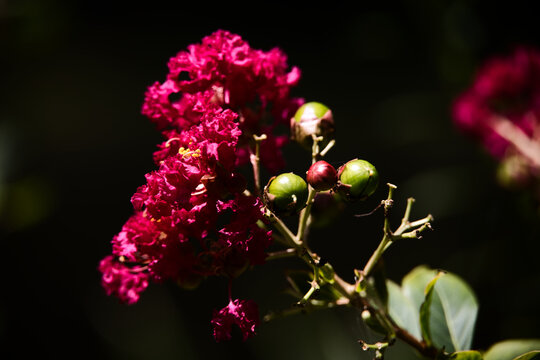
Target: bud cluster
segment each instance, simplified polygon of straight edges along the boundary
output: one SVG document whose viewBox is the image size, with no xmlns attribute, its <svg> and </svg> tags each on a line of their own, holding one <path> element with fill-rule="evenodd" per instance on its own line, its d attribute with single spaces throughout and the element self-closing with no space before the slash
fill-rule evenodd
<svg viewBox="0 0 540 360">
<path fill-rule="evenodd" d="M 337 170 L 328 162 L 321 160 L 314 163 L 306 173 L 306 180 L 291 172 L 272 177 L 264 188 L 264 199 L 267 206 L 273 211 L 281 215 L 291 215 L 297 213 L 306 206 L 309 192 L 308 186 L 320 196 L 326 197 L 325 206 L 333 202 L 337 199 L 349 202 L 364 200 L 373 194 L 377 188 L 379 180 L 378 172 L 374 166 L 366 160 L 354 159 L 343 165 Z"/>
<path fill-rule="evenodd" d="M 306 180 L 290 171 L 271 178 L 265 188 L 264 197 L 266 205 L 273 211 L 281 215 L 291 215 L 298 212 L 306 206 L 309 192 L 308 184 L 311 189 L 318 193 L 330 193 L 333 202 L 336 198 L 350 202 L 364 200 L 373 194 L 378 186 L 379 178 L 376 168 L 366 160 L 354 159 L 339 167 L 337 171 L 334 166 L 323 160 L 315 161 L 306 172 Z M 299 108 L 291 121 L 291 138 L 303 147 L 312 149 L 313 139 L 316 138 L 325 147 L 333 138 L 335 128 L 331 109 L 318 102 L 308 102 Z M 313 152 L 314 159 L 321 154 Z"/>
</svg>

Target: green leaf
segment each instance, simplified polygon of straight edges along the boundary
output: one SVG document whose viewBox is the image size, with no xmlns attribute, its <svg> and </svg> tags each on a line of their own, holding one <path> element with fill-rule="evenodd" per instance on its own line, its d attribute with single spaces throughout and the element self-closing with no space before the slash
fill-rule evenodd
<svg viewBox="0 0 540 360">
<path fill-rule="evenodd" d="M 391 317 L 396 323 L 397 325 L 406 330 L 420 341 L 422 339 L 419 321 L 419 311 L 412 302 L 411 299 L 404 295 L 401 288 L 397 284 L 390 280 L 387 280 L 388 300 L 388 311 Z"/>
<path fill-rule="evenodd" d="M 472 342 L 473 331 L 478 309 L 478 305 L 474 293 L 466 283 L 456 275 L 449 273 L 437 278 L 438 271 L 423 265 L 415 268 L 403 278 L 401 288 L 394 283 L 387 282 L 389 294 L 389 313 L 396 323 L 418 338 L 424 332 L 424 340 L 438 348 L 450 352 L 469 350 Z M 410 320 L 411 315 L 416 317 L 416 321 Z M 420 308 L 423 307 L 422 314 Z"/>
<path fill-rule="evenodd" d="M 478 310 L 478 303 L 472 290 L 463 280 L 456 275 L 446 272 L 444 276 L 434 278 L 426 287 L 425 299 L 420 311 L 420 322 L 423 336 L 427 343 L 431 344 L 438 348 L 451 352 L 465 350 L 469 350 L 471 346 L 475 323 Z M 416 282 L 424 281 L 428 272 L 425 268 L 418 271 L 414 277 Z M 417 292 L 412 297 L 417 299 Z"/>
<path fill-rule="evenodd" d="M 451 360 L 482 360 L 483 358 L 481 353 L 477 351 L 460 351 L 451 354 L 450 357 Z"/>
<path fill-rule="evenodd" d="M 531 351 L 540 351 L 540 339 L 510 339 L 492 345 L 484 355 L 484 360 L 507 360 L 520 359 L 518 360 L 532 359 L 539 356 L 536 354 L 532 354 L 533 357 L 527 357 L 521 358 L 521 356 L 529 355 Z"/>
<path fill-rule="evenodd" d="M 540 359 L 540 350 L 534 350 L 536 351 L 531 351 L 519 356 L 512 360 L 527 360 Z"/>
<path fill-rule="evenodd" d="M 433 339 L 431 326 L 432 314 L 432 306 L 434 291 L 434 287 L 436 283 L 443 274 L 444 273 L 440 273 L 428 283 L 425 290 L 425 299 L 423 303 L 420 308 L 420 324 L 422 336 L 426 342 L 428 346 L 432 346 L 434 344 Z M 434 319 L 439 314 L 436 310 L 433 314 Z M 440 327 L 434 326 L 435 330 L 444 330 Z M 438 333 L 434 334 L 438 337 L 440 337 Z M 440 319 L 437 319 L 439 323 L 440 323 Z M 447 334 L 443 334 L 444 337 Z"/>
<path fill-rule="evenodd" d="M 428 283 L 437 275 L 437 271 L 430 269 L 423 265 L 422 265 L 415 268 L 404 277 L 402 281 L 402 291 L 405 296 L 409 299 L 413 306 L 418 312 L 425 298 L 425 289 Z"/>
</svg>

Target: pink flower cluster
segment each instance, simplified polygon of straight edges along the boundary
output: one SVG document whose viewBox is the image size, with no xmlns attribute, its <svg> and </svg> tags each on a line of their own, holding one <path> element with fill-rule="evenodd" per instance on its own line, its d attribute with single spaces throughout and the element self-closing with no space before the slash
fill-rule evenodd
<svg viewBox="0 0 540 360">
<path fill-rule="evenodd" d="M 227 306 L 219 311 L 214 311 L 212 322 L 214 326 L 214 336 L 217 341 L 228 340 L 231 338 L 231 329 L 233 324 L 235 324 L 239 327 L 243 334 L 244 340 L 246 340 L 249 334 L 253 333 L 255 328 L 259 324 L 257 303 L 249 300 L 235 300 L 230 302 Z"/>
<path fill-rule="evenodd" d="M 536 50 L 527 48 L 518 48 L 514 53 L 507 57 L 497 57 L 490 60 L 480 69 L 471 87 L 458 98 L 453 107 L 453 116 L 456 124 L 464 131 L 478 138 L 494 157 L 502 158 L 508 154 L 508 150 L 528 151 L 526 147 L 530 147 L 530 139 L 540 139 L 540 52 Z"/>
<path fill-rule="evenodd" d="M 169 61 L 169 73 L 165 82 L 153 84 L 147 91 L 142 112 L 154 122 L 166 138 L 153 155 L 158 169 L 146 175 L 146 184 L 140 186 L 131 198 L 135 211 L 112 241 L 112 255 L 106 256 L 99 265 L 102 276 L 102 284 L 108 294 L 117 296 L 123 303 L 134 304 L 150 281 L 172 280 L 187 288 L 194 287 L 207 276 L 224 276 L 231 280 L 250 266 L 263 263 L 271 240 L 271 233 L 258 225 L 264 221 L 262 204 L 259 198 L 245 192 L 247 182 L 239 171 L 239 166 L 247 162 L 253 149 L 253 135 L 267 134 L 261 149 L 261 161 L 272 172 L 284 165 L 279 149 L 288 135 L 274 136 L 273 132 L 278 124 L 287 122 L 302 101 L 289 96 L 290 88 L 299 80 L 299 70 L 294 68 L 288 73 L 285 55 L 278 48 L 267 52 L 252 49 L 240 37 L 225 31 L 219 31 L 203 39 L 201 44 L 190 46 L 187 52 L 181 52 Z M 241 329 L 245 339 L 253 333 L 258 320 L 257 304 L 244 300 L 230 300 L 229 306 L 214 313 L 214 334 L 217 340 L 228 339 L 233 322 Z"/>
<path fill-rule="evenodd" d="M 211 101 L 218 105 L 232 110 L 239 114 L 239 125 L 242 135 L 239 140 L 236 163 L 240 165 L 248 162 L 252 135 L 267 134 L 267 139 L 261 145 L 261 161 L 270 171 L 276 172 L 285 165 L 279 149 L 288 139 L 288 135 L 275 135 L 274 131 L 281 123 L 287 126 L 290 119 L 304 100 L 290 97 L 290 89 L 299 82 L 300 72 L 295 66 L 288 72 L 287 58 L 277 47 L 267 52 L 253 49 L 240 36 L 224 31 L 218 31 L 203 39 L 201 44 L 190 45 L 187 51 L 180 52 L 168 62 L 169 73 L 163 83 L 156 82 L 147 91 L 142 111 L 147 116 L 162 130 L 167 138 L 176 137 L 176 132 L 181 131 L 197 123 L 201 112 L 205 109 L 201 104 L 201 96 L 209 95 Z M 178 100 L 174 100 L 177 94 L 181 94 Z M 268 122 L 269 117 L 274 121 Z"/>
</svg>

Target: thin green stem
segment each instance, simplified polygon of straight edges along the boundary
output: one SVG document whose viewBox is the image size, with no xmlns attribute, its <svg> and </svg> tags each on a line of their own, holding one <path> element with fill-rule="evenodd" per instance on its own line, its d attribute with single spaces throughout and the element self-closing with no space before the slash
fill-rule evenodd
<svg viewBox="0 0 540 360">
<path fill-rule="evenodd" d="M 316 190 L 309 186 L 307 204 L 305 208 L 301 212 L 299 220 L 299 224 L 296 238 L 301 242 L 305 240 L 304 238 L 307 227 L 308 219 L 311 213 L 311 209 L 314 199 L 316 195 Z"/>
<path fill-rule="evenodd" d="M 389 217 L 390 209 L 393 204 L 393 198 L 392 200 L 394 190 L 397 188 L 395 185 L 388 183 L 388 195 L 387 199 L 382 201 L 382 205 L 384 206 L 384 214 L 383 237 L 381 241 L 376 249 L 366 264 L 362 272 L 363 277 L 367 277 L 371 272 L 383 254 L 390 244 L 392 240 L 392 233 L 390 229 Z"/>
<path fill-rule="evenodd" d="M 403 227 L 407 225 L 409 223 L 410 213 L 411 215 L 412 206 L 415 201 L 415 199 L 411 197 L 407 199 L 407 206 L 403 217 L 399 228 L 395 231 L 397 232 Z"/>
<path fill-rule="evenodd" d="M 355 285 L 349 283 L 342 279 L 339 275 L 335 274 L 334 273 L 334 278 L 333 287 L 345 297 L 348 299 L 350 299 L 354 298 L 355 294 Z"/>
<path fill-rule="evenodd" d="M 390 224 L 389 219 L 390 209 L 392 208 L 393 204 L 393 198 L 392 200 L 394 190 L 398 187 L 390 183 L 387 183 L 388 188 L 389 188 L 388 192 L 388 196 L 386 200 L 383 200 L 384 212 L 384 221 L 383 230 L 385 235 L 390 233 Z"/>
<path fill-rule="evenodd" d="M 312 150 L 312 164 L 316 162 L 318 159 L 320 153 L 320 149 L 319 144 L 323 139 L 323 137 L 317 137 L 314 133 L 312 136 L 313 141 Z"/>
<path fill-rule="evenodd" d="M 430 223 L 432 220 L 433 222 L 433 217 L 431 214 L 422 219 L 412 222 L 409 223 L 409 227 L 406 229 L 408 229 L 424 225 Z"/>
<path fill-rule="evenodd" d="M 275 227 L 283 236 L 290 246 L 297 247 L 301 246 L 301 244 L 296 237 L 290 230 L 283 221 L 270 210 L 266 208 L 265 215 L 268 219 L 272 222 Z"/>
<path fill-rule="evenodd" d="M 305 235 L 309 218 L 311 213 L 311 207 L 317 191 L 310 186 L 308 186 L 308 198 L 305 206 L 302 210 L 300 214 L 298 226 L 297 237 L 298 242 L 303 242 Z M 323 139 L 323 137 L 317 137 L 316 135 L 312 135 L 313 142 L 312 149 L 312 164 L 316 162 L 318 158 L 320 151 L 319 144 Z"/>
<path fill-rule="evenodd" d="M 332 139 L 320 153 L 320 157 L 324 157 L 328 152 L 335 144 L 335 139 Z"/>
<path fill-rule="evenodd" d="M 362 348 L 364 351 L 371 350 L 380 350 L 388 347 L 391 344 L 388 342 L 378 342 L 374 344 L 369 344 L 361 340 L 358 341 L 362 344 Z"/>
<path fill-rule="evenodd" d="M 431 214 L 422 219 L 411 222 L 406 222 L 402 223 L 398 229 L 392 234 L 393 241 L 398 240 L 402 238 L 419 238 L 421 232 L 427 228 L 431 229 L 431 222 L 433 221 L 433 217 Z M 415 231 L 405 232 L 411 229 L 416 229 Z"/>
<path fill-rule="evenodd" d="M 268 138 L 266 134 L 259 135 L 253 135 L 255 142 L 255 153 L 251 152 L 250 157 L 250 161 L 252 165 L 253 170 L 255 193 L 256 196 L 259 196 L 261 187 L 260 178 L 260 143 Z"/>
<path fill-rule="evenodd" d="M 266 259 L 267 261 L 272 260 L 285 258 L 292 257 L 297 255 L 297 250 L 294 248 L 289 248 L 284 250 L 268 253 Z"/>
<path fill-rule="evenodd" d="M 369 275 L 385 251 L 389 246 L 391 241 L 391 237 L 385 234 L 383 238 L 374 252 L 366 264 L 362 272 L 363 276 L 366 277 Z"/>
<path fill-rule="evenodd" d="M 390 231 L 389 215 L 390 209 L 393 204 L 392 195 L 393 197 L 393 191 L 398 187 L 388 183 L 389 189 L 388 199 L 382 201 L 382 205 L 384 205 L 384 217 L 385 215 L 383 230 L 384 231 L 383 238 L 377 248 L 368 261 L 362 273 L 366 278 L 373 269 L 384 252 L 397 240 L 405 238 L 419 238 L 421 232 L 427 228 L 431 228 L 432 215 L 429 215 L 422 219 L 411 222 L 409 220 L 412 208 L 414 202 L 414 198 L 409 198 L 407 202 L 407 206 L 399 228 L 394 232 Z M 412 231 L 406 232 L 411 229 L 416 229 Z"/>
<path fill-rule="evenodd" d="M 412 231 L 401 234 L 398 236 L 396 236 L 396 239 L 409 238 L 417 238 L 418 240 L 422 236 L 419 234 L 427 228 L 431 228 L 430 220 L 428 216 L 426 218 L 416 222 L 414 223 L 418 223 L 422 222 L 423 224 L 418 228 Z"/>
<path fill-rule="evenodd" d="M 307 293 L 304 296 L 299 302 L 299 304 L 303 304 L 307 303 L 312 295 L 320 288 L 317 282 L 314 280 L 313 282 L 312 280 L 311 286 Z"/>
</svg>

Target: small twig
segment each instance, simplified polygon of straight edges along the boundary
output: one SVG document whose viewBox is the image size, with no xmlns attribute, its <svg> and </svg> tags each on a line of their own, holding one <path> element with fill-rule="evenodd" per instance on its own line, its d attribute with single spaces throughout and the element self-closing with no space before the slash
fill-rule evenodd
<svg viewBox="0 0 540 360">
<path fill-rule="evenodd" d="M 407 230 L 418 228 L 418 229 L 414 231 L 421 232 L 427 228 L 432 229 L 431 224 L 433 220 L 433 216 L 430 214 L 424 218 L 411 222 L 406 222 L 402 223 L 398 229 L 392 234 L 393 240 L 397 240 L 401 238 L 414 238 L 410 232 L 406 233 Z"/>
<path fill-rule="evenodd" d="M 375 207 L 372 211 L 371 211 L 367 213 L 361 214 L 357 214 L 353 216 L 357 217 L 362 217 L 369 216 L 375 213 L 384 203 L 384 201 Z"/>
<path fill-rule="evenodd" d="M 266 260 L 273 260 L 291 257 L 295 256 L 297 254 L 297 250 L 294 248 L 290 248 L 280 251 L 272 252 L 267 254 Z"/>
<path fill-rule="evenodd" d="M 308 197 L 307 201 L 306 206 L 301 212 L 300 216 L 298 229 L 296 238 L 297 237 L 298 241 L 302 242 L 306 239 L 304 239 L 307 227 L 308 220 L 310 216 L 312 204 L 316 195 L 316 191 L 308 184 Z"/>
<path fill-rule="evenodd" d="M 275 215 L 270 209 L 266 208 L 265 213 L 265 217 L 271 221 L 276 228 L 283 236 L 286 240 L 290 246 L 297 247 L 301 246 L 301 244 L 296 237 L 277 215 Z"/>
<path fill-rule="evenodd" d="M 335 139 L 333 139 L 329 141 L 329 142 L 323 150 L 319 153 L 320 157 L 324 157 L 328 152 L 335 144 Z"/>
<path fill-rule="evenodd" d="M 306 230 L 306 226 L 309 218 L 311 214 L 311 207 L 313 203 L 317 191 L 308 184 L 308 198 L 305 206 L 301 211 L 299 219 L 297 235 L 297 240 L 303 243 Z M 313 142 L 312 149 L 312 163 L 316 163 L 319 153 L 319 142 L 323 140 L 323 137 L 319 137 L 312 135 Z"/>
<path fill-rule="evenodd" d="M 384 215 L 383 238 L 377 248 L 372 255 L 366 264 L 362 272 L 363 277 L 367 277 L 373 269 L 380 258 L 392 240 L 389 221 L 389 215 L 390 209 L 393 204 L 393 191 L 397 188 L 395 185 L 388 183 L 389 190 L 387 199 L 382 201 L 381 203 L 384 207 Z"/>
<path fill-rule="evenodd" d="M 259 136 L 257 135 L 253 135 L 253 139 L 255 140 L 255 152 L 254 154 L 250 147 L 250 161 L 252 165 L 253 170 L 254 182 L 254 187 L 255 187 L 254 191 L 256 196 L 259 196 L 261 187 L 260 178 L 260 143 L 268 138 L 266 134 L 263 134 Z"/>
</svg>

